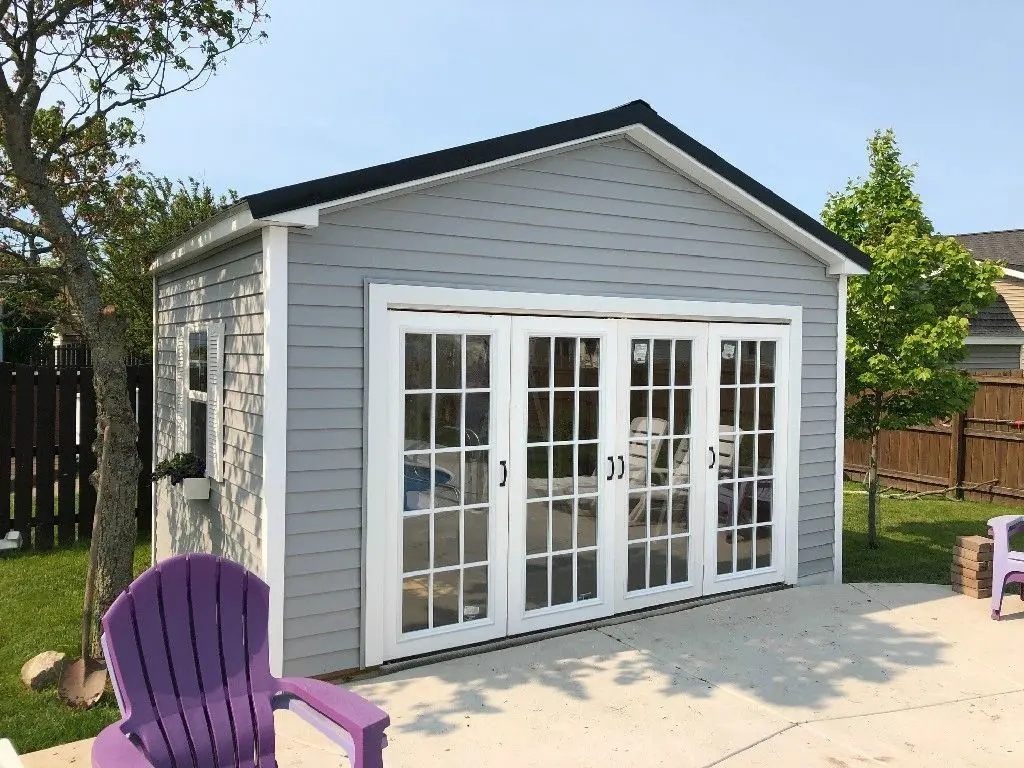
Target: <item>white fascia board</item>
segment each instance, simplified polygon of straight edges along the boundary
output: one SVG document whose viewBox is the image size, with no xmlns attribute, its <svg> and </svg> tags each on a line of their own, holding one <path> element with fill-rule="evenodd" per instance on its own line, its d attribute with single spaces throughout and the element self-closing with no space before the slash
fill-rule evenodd
<svg viewBox="0 0 1024 768">
<path fill-rule="evenodd" d="M 150 267 L 150 272 L 155 275 L 195 260 L 212 250 L 237 239 L 256 232 L 265 227 L 281 226 L 288 227 L 314 228 L 319 225 L 319 208 L 315 206 L 290 211 L 259 219 L 254 219 L 247 203 L 243 201 L 222 212 L 185 236 L 172 247 L 159 254 Z"/>
<path fill-rule="evenodd" d="M 965 342 L 967 345 L 976 346 L 1015 345 L 1024 345 L 1024 333 L 1018 335 L 986 336 L 968 336 Z"/>
</svg>

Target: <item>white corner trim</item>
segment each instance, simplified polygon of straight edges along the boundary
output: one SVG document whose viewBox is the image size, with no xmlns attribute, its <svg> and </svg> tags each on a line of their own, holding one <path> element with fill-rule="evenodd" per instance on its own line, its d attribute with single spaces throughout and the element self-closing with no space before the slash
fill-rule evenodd
<svg viewBox="0 0 1024 768">
<path fill-rule="evenodd" d="M 286 464 L 288 373 L 287 364 L 288 342 L 288 228 L 283 226 L 266 226 L 262 232 L 263 255 L 264 325 L 263 350 L 263 443 L 261 527 L 261 540 L 264 578 L 270 588 L 269 625 L 269 644 L 271 672 L 276 676 L 282 675 L 284 636 L 284 593 L 286 513 Z"/>
<path fill-rule="evenodd" d="M 788 408 L 784 415 L 787 420 L 788 451 L 786 476 L 787 494 L 785 562 L 786 582 L 797 586 L 799 579 L 799 563 L 800 557 L 799 542 L 800 476 L 801 465 L 800 456 L 801 427 L 803 423 L 802 404 L 802 354 L 803 346 L 802 323 L 802 306 L 792 307 L 796 314 L 790 322 L 789 344 L 788 389 Z"/>
<path fill-rule="evenodd" d="M 1010 277 L 1018 279 L 1024 279 L 1024 271 L 1022 271 L 1010 268 L 1004 266 L 1003 271 L 1004 277 Z"/>
<path fill-rule="evenodd" d="M 968 336 L 965 341 L 965 344 L 972 346 L 1016 345 L 1024 345 L 1024 331 L 1020 335 L 983 336 Z"/>
<path fill-rule="evenodd" d="M 380 666 L 384 662 L 385 644 L 385 582 L 387 578 L 387 558 L 377 554 L 387 552 L 386 526 L 369 524 L 368 517 L 372 509 L 383 515 L 386 509 L 387 495 L 383 482 L 370 482 L 370 477 L 387 477 L 388 468 L 386 460 L 389 436 L 385 427 L 389 424 L 388 349 L 388 297 L 393 287 L 371 284 L 368 289 L 365 343 L 367 372 L 365 417 L 366 455 L 364 480 L 365 500 L 362 523 L 364 534 L 363 550 L 362 609 L 363 635 L 361 646 L 361 663 L 364 668 Z"/>
<path fill-rule="evenodd" d="M 836 403 L 835 488 L 834 544 L 834 583 L 842 584 L 843 552 L 844 498 L 843 488 L 845 433 L 845 379 L 847 318 L 847 275 L 840 275 L 838 283 Z"/>
<path fill-rule="evenodd" d="M 752 196 L 658 135 L 643 125 L 637 125 L 628 129 L 627 136 L 636 143 L 716 196 L 738 207 L 757 221 L 789 242 L 828 265 L 830 275 L 847 274 L 868 274 L 865 269 Z"/>
</svg>

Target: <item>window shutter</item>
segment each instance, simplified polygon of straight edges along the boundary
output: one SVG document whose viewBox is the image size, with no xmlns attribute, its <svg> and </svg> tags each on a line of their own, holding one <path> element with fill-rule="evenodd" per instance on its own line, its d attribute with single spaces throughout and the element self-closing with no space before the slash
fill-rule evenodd
<svg viewBox="0 0 1024 768">
<path fill-rule="evenodd" d="M 190 418 L 188 407 L 188 384 L 189 380 L 188 359 L 187 330 L 186 326 L 178 326 L 176 333 L 176 357 L 175 400 L 174 414 L 176 425 L 175 433 L 176 439 L 176 452 L 181 453 L 188 451 L 188 425 Z"/>
<path fill-rule="evenodd" d="M 215 481 L 223 481 L 223 384 L 224 322 L 215 322 L 208 325 L 207 340 L 207 453 L 206 461 L 207 475 Z"/>
</svg>

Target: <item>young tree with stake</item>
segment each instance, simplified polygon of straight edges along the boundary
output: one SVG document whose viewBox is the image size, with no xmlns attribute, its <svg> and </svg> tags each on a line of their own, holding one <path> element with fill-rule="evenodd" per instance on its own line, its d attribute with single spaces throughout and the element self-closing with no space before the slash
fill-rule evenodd
<svg viewBox="0 0 1024 768">
<path fill-rule="evenodd" d="M 127 394 L 125 363 L 125 325 L 117 307 L 104 303 L 98 271 L 103 234 L 134 166 L 128 153 L 142 138 L 132 118 L 150 102 L 204 85 L 231 50 L 263 36 L 264 0 L 0 0 L 0 231 L 0 248 L 8 275 L 46 274 L 57 278 L 65 289 L 72 315 L 91 346 L 97 402 L 97 471 L 92 480 L 98 492 L 90 558 L 83 635 L 90 640 L 84 652 L 94 660 L 101 655 L 96 625 L 101 615 L 132 579 L 132 555 L 136 532 L 134 514 L 140 465 L 136 448 L 137 430 Z M 28 259 L 28 254 L 46 254 L 45 259 Z"/>
<path fill-rule="evenodd" d="M 914 166 L 903 164 L 893 130 L 877 131 L 868 143 L 869 171 L 867 178 L 849 181 L 843 191 L 830 194 L 822 213 L 822 221 L 833 231 L 868 254 L 873 261 L 870 274 L 848 279 L 846 394 L 855 398 L 846 409 L 846 435 L 870 441 L 870 456 L 866 480 L 868 495 L 868 544 L 877 548 L 879 433 L 924 424 L 965 410 L 972 401 L 977 384 L 954 366 L 965 358 L 969 319 L 995 299 L 994 282 L 1003 274 L 999 264 L 977 261 L 956 239 L 936 235 L 932 223 L 924 214 L 921 199 L 913 190 Z"/>
</svg>

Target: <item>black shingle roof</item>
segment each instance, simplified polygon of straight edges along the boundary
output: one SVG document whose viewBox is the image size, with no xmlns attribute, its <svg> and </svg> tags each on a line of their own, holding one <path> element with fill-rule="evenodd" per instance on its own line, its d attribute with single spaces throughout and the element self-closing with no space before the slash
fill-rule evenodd
<svg viewBox="0 0 1024 768">
<path fill-rule="evenodd" d="M 867 255 L 829 230 L 821 223 L 783 199 L 663 118 L 645 102 L 637 100 L 613 109 L 457 147 L 249 195 L 245 198 L 254 219 L 341 199 L 397 185 L 456 171 L 639 124 L 645 127 L 753 197 L 814 237 L 865 269 L 870 269 L 871 261 Z"/>
</svg>

